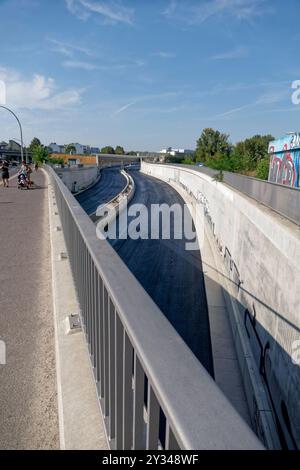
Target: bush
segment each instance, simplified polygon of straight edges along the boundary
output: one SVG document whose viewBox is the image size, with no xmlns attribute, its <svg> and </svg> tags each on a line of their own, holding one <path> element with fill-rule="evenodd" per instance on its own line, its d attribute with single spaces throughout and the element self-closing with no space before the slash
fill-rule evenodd
<svg viewBox="0 0 300 470">
<path fill-rule="evenodd" d="M 268 179 L 269 171 L 269 164 L 270 166 L 269 158 L 265 158 L 258 163 L 256 170 L 256 177 L 261 179 L 266 180 Z"/>
<path fill-rule="evenodd" d="M 187 157 L 181 162 L 182 164 L 195 165 L 195 163 L 191 157 Z"/>
<path fill-rule="evenodd" d="M 50 158 L 49 161 L 50 164 L 57 165 L 63 165 L 64 163 L 64 159 L 62 158 Z"/>
<path fill-rule="evenodd" d="M 171 155 L 167 155 L 164 162 L 174 164 L 179 163 L 177 164 L 183 163 L 184 159 L 184 155 L 177 155 L 173 156 Z"/>
</svg>

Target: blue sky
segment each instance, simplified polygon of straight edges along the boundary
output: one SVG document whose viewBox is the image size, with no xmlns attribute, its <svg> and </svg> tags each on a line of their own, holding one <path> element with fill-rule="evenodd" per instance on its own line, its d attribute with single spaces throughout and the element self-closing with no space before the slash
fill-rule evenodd
<svg viewBox="0 0 300 470">
<path fill-rule="evenodd" d="M 289 131 L 300 130 L 300 107 L 291 103 L 292 82 L 300 78 L 299 52 L 300 34 L 299 26 L 300 0 L 122 0 L 0 0 L 1 37 L 0 48 L 0 80 L 5 81 L 7 90 L 7 105 L 17 111 L 23 121 L 26 144 L 36 135 L 45 143 L 65 143 L 74 141 L 99 146 L 121 144 L 127 149 L 158 150 L 166 146 L 193 148 L 203 128 L 210 127 L 229 133 L 233 142 L 258 133 L 271 133 L 278 137 Z M 17 136 L 18 130 L 12 118 L 2 110 L 0 114 L 0 140 Z"/>
</svg>

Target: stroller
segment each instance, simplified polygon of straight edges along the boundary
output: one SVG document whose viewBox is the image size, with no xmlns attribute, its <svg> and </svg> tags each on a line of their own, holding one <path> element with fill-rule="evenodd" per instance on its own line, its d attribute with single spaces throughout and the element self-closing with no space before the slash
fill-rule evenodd
<svg viewBox="0 0 300 470">
<path fill-rule="evenodd" d="M 30 186 L 29 181 L 27 177 L 24 173 L 20 173 L 18 176 L 18 189 L 29 189 Z"/>
</svg>

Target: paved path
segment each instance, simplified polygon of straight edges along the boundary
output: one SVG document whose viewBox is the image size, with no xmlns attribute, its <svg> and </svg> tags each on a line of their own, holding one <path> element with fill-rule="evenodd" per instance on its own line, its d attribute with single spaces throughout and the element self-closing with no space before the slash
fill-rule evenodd
<svg viewBox="0 0 300 470">
<path fill-rule="evenodd" d="M 47 189 L 45 175 L 40 171 L 31 178 L 40 186 L 33 190 L 18 190 L 16 178 L 11 179 L 11 187 L 7 189 L 0 185 L 0 211 L 1 215 L 0 230 L 1 255 L 0 260 L 0 339 L 6 343 L 6 365 L 0 365 L 0 449 L 53 449 L 59 447 L 57 408 L 55 362 L 52 301 Z"/>
</svg>

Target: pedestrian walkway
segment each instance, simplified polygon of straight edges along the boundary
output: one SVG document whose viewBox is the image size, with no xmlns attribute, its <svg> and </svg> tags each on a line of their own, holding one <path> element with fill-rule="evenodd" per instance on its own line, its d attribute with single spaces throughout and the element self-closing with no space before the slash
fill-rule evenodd
<svg viewBox="0 0 300 470">
<path fill-rule="evenodd" d="M 31 174 L 36 186 L 31 190 L 17 190 L 17 178 L 12 178 L 8 190 L 0 184 L 0 244 L 0 340 L 4 341 L 6 346 L 6 365 L 0 365 L 0 449 L 54 449 L 59 447 L 56 385 L 54 332 L 53 321 L 48 206 L 48 192 L 46 179 L 41 171 Z"/>
</svg>

